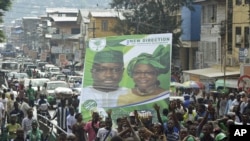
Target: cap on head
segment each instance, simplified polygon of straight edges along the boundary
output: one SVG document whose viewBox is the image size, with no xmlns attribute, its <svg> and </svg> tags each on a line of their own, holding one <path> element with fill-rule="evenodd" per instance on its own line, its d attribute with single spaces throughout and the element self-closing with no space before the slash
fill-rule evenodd
<svg viewBox="0 0 250 141">
<path fill-rule="evenodd" d="M 216 134 L 215 141 L 220 141 L 226 138 L 227 138 L 226 134 L 222 133 L 219 133 L 217 136 Z"/>
<path fill-rule="evenodd" d="M 123 63 L 123 53 L 120 51 L 112 50 L 109 50 L 105 51 L 97 52 L 94 58 L 94 63 L 98 63 L 96 64 L 103 63 Z"/>
</svg>

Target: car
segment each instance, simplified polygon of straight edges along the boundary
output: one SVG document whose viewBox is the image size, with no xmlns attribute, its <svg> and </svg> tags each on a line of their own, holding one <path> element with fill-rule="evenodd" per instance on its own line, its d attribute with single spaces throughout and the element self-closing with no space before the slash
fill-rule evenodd
<svg viewBox="0 0 250 141">
<path fill-rule="evenodd" d="M 30 65 L 35 65 L 31 62 L 23 62 L 20 67 L 21 67 L 23 71 L 25 71 L 27 66 Z"/>
<path fill-rule="evenodd" d="M 52 106 L 58 103 L 60 101 L 56 101 L 58 100 L 54 97 L 56 96 L 55 93 L 55 89 L 59 87 L 68 88 L 69 88 L 69 86 L 67 82 L 65 81 L 50 81 L 45 84 L 47 84 L 47 88 L 46 90 L 48 94 L 48 101 L 51 106 Z"/>
<path fill-rule="evenodd" d="M 8 79 L 11 80 L 13 77 L 13 79 L 17 79 L 17 81 L 21 81 L 25 79 L 28 79 L 29 77 L 27 73 L 21 73 L 15 72 L 11 72 L 7 74 Z"/>
<path fill-rule="evenodd" d="M 44 89 L 43 88 L 44 83 L 48 83 L 50 80 L 51 79 L 43 78 L 37 78 L 33 79 L 24 79 L 24 83 L 23 81 L 25 89 L 28 89 L 29 84 L 31 84 L 33 89 L 36 91 L 37 91 L 37 87 L 40 86 L 40 90 Z"/>
<path fill-rule="evenodd" d="M 66 75 L 62 74 L 56 74 L 55 77 L 56 80 L 66 81 Z"/>
<path fill-rule="evenodd" d="M 48 64 L 48 62 L 37 62 L 37 68 L 41 70 L 42 72 L 46 71 L 43 69 L 46 64 Z"/>
<path fill-rule="evenodd" d="M 50 79 L 53 81 L 57 80 L 62 81 L 66 81 L 66 75 L 62 73 L 57 73 L 59 74 L 53 74 Z"/>
<path fill-rule="evenodd" d="M 33 64 L 32 65 L 30 64 L 28 65 L 27 65 L 24 71 L 27 72 L 29 71 L 27 70 L 33 70 L 37 68 L 37 66 Z"/>
<path fill-rule="evenodd" d="M 46 76 L 49 77 L 50 77 L 55 74 L 61 74 L 60 68 L 55 66 L 54 67 L 50 67 L 46 72 Z"/>
<path fill-rule="evenodd" d="M 77 84 L 81 84 L 82 82 L 82 76 L 68 76 L 68 80 L 67 81 L 70 87 L 72 88 L 77 87 Z"/>
</svg>

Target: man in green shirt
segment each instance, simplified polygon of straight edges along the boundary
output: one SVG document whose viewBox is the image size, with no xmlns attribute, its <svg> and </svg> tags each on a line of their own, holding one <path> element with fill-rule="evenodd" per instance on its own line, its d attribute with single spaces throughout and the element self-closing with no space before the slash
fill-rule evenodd
<svg viewBox="0 0 250 141">
<path fill-rule="evenodd" d="M 35 97 L 35 93 L 36 94 L 34 89 L 33 89 L 31 84 L 29 84 L 29 87 L 27 91 L 26 90 L 26 94 L 28 98 L 29 105 L 30 107 L 34 107 L 34 103 L 36 95 Z"/>
</svg>

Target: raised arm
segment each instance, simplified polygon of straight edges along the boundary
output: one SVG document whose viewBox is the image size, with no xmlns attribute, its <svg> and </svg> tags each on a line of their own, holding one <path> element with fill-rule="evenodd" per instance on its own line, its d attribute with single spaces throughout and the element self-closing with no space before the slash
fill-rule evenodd
<svg viewBox="0 0 250 141">
<path fill-rule="evenodd" d="M 155 103 L 153 106 L 153 107 L 155 110 L 156 111 L 158 120 L 161 124 L 162 126 L 163 124 L 163 122 L 161 118 L 160 110 L 160 106 Z"/>
</svg>

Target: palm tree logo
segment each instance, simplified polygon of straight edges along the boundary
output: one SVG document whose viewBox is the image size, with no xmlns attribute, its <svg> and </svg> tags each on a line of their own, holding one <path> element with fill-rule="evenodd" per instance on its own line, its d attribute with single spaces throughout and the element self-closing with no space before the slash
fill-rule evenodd
<svg viewBox="0 0 250 141">
<path fill-rule="evenodd" d="M 106 38 L 93 38 L 95 39 L 90 39 L 89 44 L 90 49 L 97 52 L 103 50 L 105 48 L 106 44 Z"/>
</svg>

